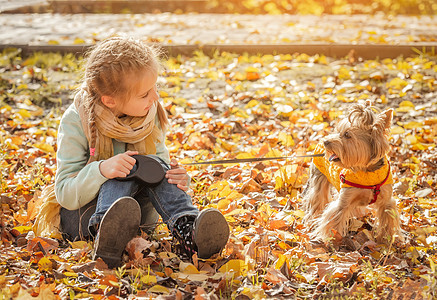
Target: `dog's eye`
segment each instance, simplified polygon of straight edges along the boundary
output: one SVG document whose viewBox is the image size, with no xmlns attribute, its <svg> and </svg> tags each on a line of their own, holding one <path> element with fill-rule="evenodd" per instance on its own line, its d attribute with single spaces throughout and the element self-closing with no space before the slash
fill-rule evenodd
<svg viewBox="0 0 437 300">
<path fill-rule="evenodd" d="M 346 131 L 343 135 L 343 137 L 347 139 L 351 138 L 351 137 L 350 133 Z"/>
</svg>

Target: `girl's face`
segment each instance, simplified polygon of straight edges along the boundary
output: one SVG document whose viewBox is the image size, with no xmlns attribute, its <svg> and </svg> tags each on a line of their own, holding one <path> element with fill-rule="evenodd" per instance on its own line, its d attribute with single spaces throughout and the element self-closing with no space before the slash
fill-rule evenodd
<svg viewBox="0 0 437 300">
<path fill-rule="evenodd" d="M 157 79 L 157 73 L 150 70 L 148 70 L 139 74 L 131 75 L 126 80 L 131 80 L 130 87 L 132 91 L 133 91 L 131 97 L 125 101 L 116 101 L 114 109 L 116 114 L 119 115 L 137 116 L 140 117 L 147 115 L 150 108 L 154 103 L 158 101 L 159 97 L 156 85 Z"/>
</svg>

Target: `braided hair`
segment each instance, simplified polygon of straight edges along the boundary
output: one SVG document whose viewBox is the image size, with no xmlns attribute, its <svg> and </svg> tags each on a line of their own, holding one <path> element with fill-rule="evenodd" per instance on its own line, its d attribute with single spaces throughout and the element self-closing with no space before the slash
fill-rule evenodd
<svg viewBox="0 0 437 300">
<path fill-rule="evenodd" d="M 133 92 L 130 87 L 127 75 L 135 74 L 149 71 L 157 73 L 161 66 L 159 59 L 161 52 L 159 48 L 147 45 L 141 41 L 133 38 L 117 37 L 112 37 L 98 44 L 88 52 L 85 67 L 83 79 L 86 92 L 88 96 L 83 100 L 83 104 L 88 116 L 88 120 L 90 131 L 90 157 L 94 156 L 97 131 L 94 109 L 96 104 L 104 94 L 119 99 L 130 99 Z M 165 110 L 158 101 L 158 119 L 163 133 L 169 124 L 168 118 Z"/>
</svg>

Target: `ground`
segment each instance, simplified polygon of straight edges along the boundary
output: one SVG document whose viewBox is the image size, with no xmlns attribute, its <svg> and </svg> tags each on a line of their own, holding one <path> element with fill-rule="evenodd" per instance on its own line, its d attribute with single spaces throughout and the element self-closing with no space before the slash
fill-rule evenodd
<svg viewBox="0 0 437 300">
<path fill-rule="evenodd" d="M 414 57 L 379 60 L 362 60 L 352 55 L 341 59 L 301 54 L 252 56 L 222 53 L 209 57 L 200 52 L 193 57 L 169 57 L 159 82 L 162 101 L 170 117 L 172 126 L 167 135 L 167 142 L 171 155 L 182 163 L 230 158 L 281 156 L 310 153 L 317 142 L 329 133 L 351 103 L 371 99 L 381 109 L 392 107 L 395 112 L 390 141 L 392 149 L 390 153 L 395 181 L 395 196 L 407 243 L 377 244 L 372 235 L 373 218 L 371 214 L 354 222 L 349 234 L 325 244 L 312 242 L 302 221 L 301 192 L 307 180 L 310 158 L 231 165 L 187 166 L 192 182 L 190 194 L 198 208 L 216 207 L 226 216 L 232 230 L 229 243 L 220 256 L 210 260 L 182 260 L 173 252 L 171 238 L 165 224 L 157 224 L 155 230 L 137 237 L 127 248 L 124 268 L 109 271 L 101 261 L 91 261 L 92 242 L 69 242 L 61 239 L 36 237 L 32 231 L 34 214 L 29 209 L 29 200 L 45 186 L 53 181 L 55 171 L 56 129 L 63 111 L 70 104 L 82 61 L 73 55 L 37 54 L 24 58 L 12 50 L 2 53 L 0 64 L 1 76 L 0 136 L 2 161 L 2 197 L 0 285 L 2 297 L 100 298 L 149 297 L 165 299 L 184 299 L 194 296 L 205 299 L 224 298 L 331 298 L 335 296 L 353 299 L 370 299 L 390 297 L 394 299 L 431 299 L 437 295 L 435 204 L 436 200 L 437 60 L 434 55 L 422 53 Z"/>
</svg>

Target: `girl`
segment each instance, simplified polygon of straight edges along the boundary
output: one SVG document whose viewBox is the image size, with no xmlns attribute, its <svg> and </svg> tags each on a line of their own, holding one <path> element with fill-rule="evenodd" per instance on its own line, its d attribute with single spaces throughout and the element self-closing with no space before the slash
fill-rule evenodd
<svg viewBox="0 0 437 300">
<path fill-rule="evenodd" d="M 200 258 L 208 258 L 222 249 L 228 240 L 229 228 L 225 219 L 217 209 L 207 209 L 199 212 L 185 191 L 189 188 L 190 178 L 185 169 L 179 166 L 175 160 L 170 161 L 169 154 L 164 141 L 166 128 L 169 122 L 165 111 L 160 103 L 156 85 L 159 68 L 158 54 L 156 50 L 135 39 L 116 37 L 103 41 L 90 52 L 86 64 L 83 84 L 76 94 L 74 102 L 66 111 L 61 120 L 58 134 L 57 171 L 55 179 L 55 197 L 62 207 L 60 214 L 62 231 L 70 240 L 96 235 L 93 258 L 101 257 L 111 268 L 120 265 L 122 253 L 128 241 L 137 234 L 139 226 L 156 222 L 159 214 L 190 258 L 196 252 Z M 158 161 L 166 171 L 165 179 L 156 187 L 148 187 L 135 181 L 118 181 L 116 177 L 125 177 L 134 169 L 136 160 L 131 156 L 136 154 L 149 155 Z"/>
</svg>

